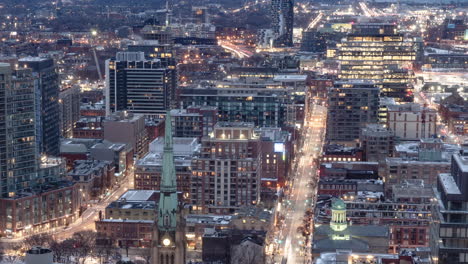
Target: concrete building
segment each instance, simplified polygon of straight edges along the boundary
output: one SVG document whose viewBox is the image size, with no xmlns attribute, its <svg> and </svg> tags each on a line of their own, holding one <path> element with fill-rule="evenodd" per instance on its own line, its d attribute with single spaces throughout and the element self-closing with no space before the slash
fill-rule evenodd
<svg viewBox="0 0 468 264">
<path fill-rule="evenodd" d="M 62 88 L 59 94 L 59 98 L 58 103 L 59 103 L 60 119 L 60 135 L 64 138 L 68 138 L 72 136 L 75 122 L 77 122 L 80 116 L 80 86 L 73 86 L 69 87 Z"/>
<path fill-rule="evenodd" d="M 29 68 L 32 70 L 34 77 L 40 80 L 35 85 L 35 97 L 36 101 L 34 105 L 36 106 L 36 125 L 37 145 L 39 152 L 48 155 L 59 156 L 60 134 L 59 122 L 60 118 L 59 103 L 59 81 L 54 60 L 50 58 L 32 57 L 26 57 L 19 60 L 18 63 L 20 68 Z"/>
<path fill-rule="evenodd" d="M 0 172 L 0 197 L 14 197 L 15 193 L 24 191 L 39 184 L 40 179 L 37 178 L 37 162 L 35 120 L 35 91 L 34 82 L 36 81 L 30 69 L 23 69 L 15 70 L 11 69 L 10 64 L 2 63 L 0 65 Z"/>
<path fill-rule="evenodd" d="M 164 138 L 160 137 L 150 143 L 149 153 L 135 163 L 135 188 L 139 190 L 159 190 L 162 176 L 163 154 Z M 196 138 L 178 138 L 173 138 L 174 158 L 175 169 L 177 177 L 177 181 L 178 191 L 182 193 L 185 199 L 191 195 L 192 161 L 199 153 L 201 148 Z"/>
<path fill-rule="evenodd" d="M 379 161 L 391 156 L 392 156 L 394 147 L 394 137 L 393 132 L 388 129 L 380 124 L 369 124 L 361 130 L 360 141 L 360 146 L 363 151 L 363 160 L 368 161 Z"/>
<path fill-rule="evenodd" d="M 408 104 L 392 105 L 388 105 L 387 127 L 393 131 L 396 138 L 403 140 L 416 140 L 433 137 L 437 134 L 437 111 L 431 108 L 425 107 L 415 103 L 406 103 Z"/>
<path fill-rule="evenodd" d="M 379 106 L 379 90 L 372 82 L 363 82 L 356 81 L 352 82 L 335 82 L 335 86 L 329 90 L 328 99 L 327 129 L 326 136 L 327 140 L 335 142 L 351 142 L 359 139 L 361 129 L 368 124 L 377 122 L 378 117 L 377 113 Z"/>
<path fill-rule="evenodd" d="M 202 148 L 200 157 L 194 160 L 192 181 L 191 200 L 194 207 L 205 213 L 215 213 L 219 214 L 233 212 L 241 206 L 254 205 L 260 201 L 261 171 L 261 144 L 260 139 L 254 132 L 254 124 L 250 123 L 238 123 L 218 122 L 215 126 L 213 133 L 208 137 L 202 138 Z"/>
<path fill-rule="evenodd" d="M 72 137 L 75 138 L 104 139 L 104 132 L 102 122 L 103 124 L 104 117 L 102 116 L 93 116 L 91 117 L 83 117 L 77 120 L 74 124 L 74 126 L 72 130 Z"/>
<path fill-rule="evenodd" d="M 134 151 L 135 157 L 141 157 L 148 152 L 148 142 L 147 131 L 145 125 L 145 117 L 141 114 L 136 114 L 130 113 L 123 111 L 125 112 L 118 112 L 111 115 L 106 118 L 103 123 L 104 131 L 104 139 L 111 142 L 118 143 L 124 143 L 129 144 Z"/>
<path fill-rule="evenodd" d="M 445 173 L 439 174 L 437 186 L 436 209 L 434 212 L 434 219 L 432 228 L 431 249 L 433 263 L 466 263 L 468 255 L 468 240 L 467 236 L 468 226 L 468 165 L 468 150 L 462 149 L 459 153 L 452 156 L 450 173 Z"/>
<path fill-rule="evenodd" d="M 164 67 L 159 60 L 146 60 L 143 52 L 118 52 L 115 59 L 106 60 L 106 114 L 109 115 L 114 112 L 119 111 L 127 111 L 132 113 L 136 113 L 156 116 L 163 115 L 168 110 L 175 106 L 176 75 L 174 74 L 175 66 L 170 66 Z"/>
</svg>

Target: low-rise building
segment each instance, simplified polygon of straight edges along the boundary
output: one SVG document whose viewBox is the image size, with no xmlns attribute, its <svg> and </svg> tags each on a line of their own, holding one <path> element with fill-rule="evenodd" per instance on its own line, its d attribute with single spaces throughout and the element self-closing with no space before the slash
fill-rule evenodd
<svg viewBox="0 0 468 264">
<path fill-rule="evenodd" d="M 4 198 L 0 199 L 0 236 L 12 238 L 17 238 L 38 233 L 52 231 L 67 226 L 79 218 L 79 208 L 80 194 L 78 185 L 68 181 L 56 181 L 54 182 L 48 182 L 34 188 L 30 192 L 16 193 L 16 197 Z"/>
<path fill-rule="evenodd" d="M 115 182 L 115 169 L 112 162 L 107 161 L 89 160 L 76 160 L 73 169 L 68 173 L 67 178 L 76 183 L 79 187 L 81 199 L 81 202 L 83 206 L 88 203 L 95 200 L 99 200 L 103 194 L 109 191 Z"/>
<path fill-rule="evenodd" d="M 134 164 L 134 153 L 132 148 L 128 144 L 122 143 L 114 143 L 104 140 L 101 142 L 96 144 L 90 148 L 90 156 L 92 159 L 112 162 L 114 164 L 116 176 L 116 181 L 120 182 L 126 177 L 130 175 L 133 170 Z"/>
<path fill-rule="evenodd" d="M 369 124 L 361 130 L 360 141 L 360 146 L 363 151 L 363 160 L 368 161 L 379 161 L 388 157 L 392 156 L 394 147 L 394 137 L 393 132 L 388 129 L 380 124 Z"/>
</svg>

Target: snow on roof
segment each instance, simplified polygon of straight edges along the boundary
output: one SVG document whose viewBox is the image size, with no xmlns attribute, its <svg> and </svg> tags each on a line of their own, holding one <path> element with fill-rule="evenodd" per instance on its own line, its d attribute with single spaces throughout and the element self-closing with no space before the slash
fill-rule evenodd
<svg viewBox="0 0 468 264">
<path fill-rule="evenodd" d="M 455 195 L 461 194 L 460 190 L 454 179 L 452 175 L 447 173 L 441 173 L 443 174 L 439 174 L 439 178 L 441 185 L 443 188 L 446 194 L 450 194 Z"/>
<path fill-rule="evenodd" d="M 120 199 L 126 199 L 126 201 L 145 201 L 149 200 L 152 195 L 153 195 L 155 191 L 153 190 L 129 190 L 121 196 Z"/>
</svg>

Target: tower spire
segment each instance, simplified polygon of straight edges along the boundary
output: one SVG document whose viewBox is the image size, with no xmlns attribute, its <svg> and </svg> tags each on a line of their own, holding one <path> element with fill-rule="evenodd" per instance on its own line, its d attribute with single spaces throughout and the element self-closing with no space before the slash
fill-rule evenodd
<svg viewBox="0 0 468 264">
<path fill-rule="evenodd" d="M 161 184 L 161 192 L 177 192 L 176 177 L 173 153 L 172 123 L 170 110 L 168 111 L 166 116 L 165 127 L 164 152 L 163 150 L 163 170 Z"/>
<path fill-rule="evenodd" d="M 172 128 L 170 111 L 168 111 L 166 116 L 165 127 L 165 139 L 163 155 L 163 162 L 162 175 L 160 187 L 160 198 L 158 208 L 158 226 L 159 230 L 175 230 L 177 223 L 178 204 L 177 189 L 176 177 L 173 153 L 173 149 Z"/>
</svg>

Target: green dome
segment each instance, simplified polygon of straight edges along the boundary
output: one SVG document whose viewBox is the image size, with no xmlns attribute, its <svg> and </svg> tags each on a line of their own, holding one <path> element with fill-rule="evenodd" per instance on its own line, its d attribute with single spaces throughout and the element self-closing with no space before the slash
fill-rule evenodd
<svg viewBox="0 0 468 264">
<path fill-rule="evenodd" d="M 345 210 L 346 208 L 346 206 L 343 200 L 338 198 L 332 201 L 332 210 Z"/>
</svg>

